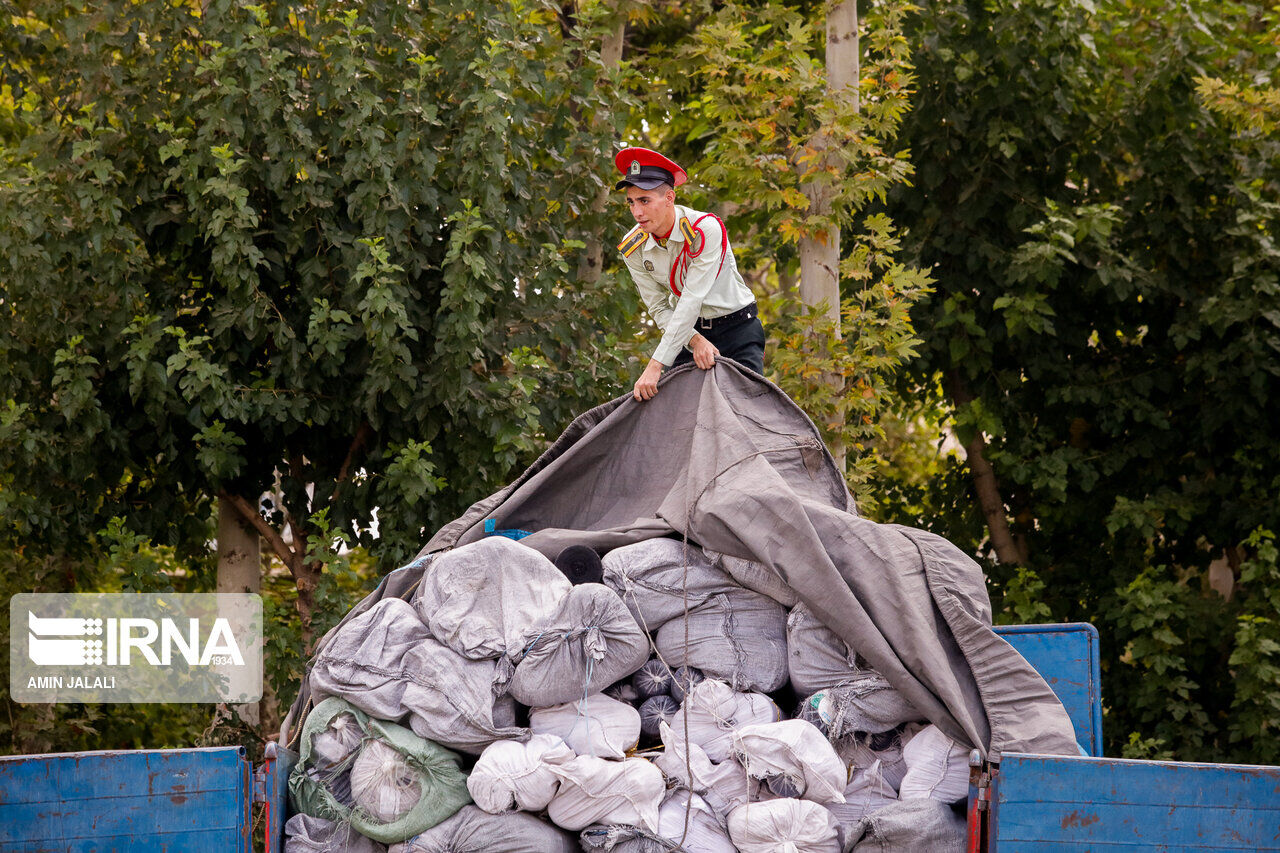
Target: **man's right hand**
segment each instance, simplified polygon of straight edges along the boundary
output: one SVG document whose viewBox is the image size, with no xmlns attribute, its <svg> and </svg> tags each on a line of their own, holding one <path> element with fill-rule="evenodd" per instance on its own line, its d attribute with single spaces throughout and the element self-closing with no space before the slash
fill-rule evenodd
<svg viewBox="0 0 1280 853">
<path fill-rule="evenodd" d="M 657 394 L 657 384 L 666 365 L 652 358 L 635 384 L 633 391 L 633 395 L 637 401 L 647 401 Z"/>
</svg>

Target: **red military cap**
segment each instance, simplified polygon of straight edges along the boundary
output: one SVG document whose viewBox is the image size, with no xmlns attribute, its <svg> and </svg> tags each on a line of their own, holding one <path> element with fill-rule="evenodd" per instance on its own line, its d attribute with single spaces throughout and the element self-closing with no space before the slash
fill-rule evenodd
<svg viewBox="0 0 1280 853">
<path fill-rule="evenodd" d="M 624 177 L 615 185 L 615 189 L 622 189 L 626 186 L 631 185 L 646 190 L 651 190 L 665 183 L 677 188 L 688 181 L 687 173 L 678 164 L 655 151 L 645 148 L 633 147 L 624 149 L 615 156 L 615 163 L 619 171 Z"/>
</svg>

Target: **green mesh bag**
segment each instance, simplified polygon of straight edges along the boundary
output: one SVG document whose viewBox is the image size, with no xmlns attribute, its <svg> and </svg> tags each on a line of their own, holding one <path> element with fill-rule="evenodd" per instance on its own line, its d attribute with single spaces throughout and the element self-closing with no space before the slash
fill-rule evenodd
<svg viewBox="0 0 1280 853">
<path fill-rule="evenodd" d="M 295 810 L 311 816 L 348 824 L 359 833 L 380 842 L 392 843 L 409 839 L 451 817 L 471 800 L 456 754 L 395 724 L 373 719 L 341 699 L 332 696 L 318 704 L 308 716 L 302 729 L 300 759 L 290 779 L 289 787 Z M 385 821 L 356 804 L 346 805 L 339 798 L 349 800 L 340 781 L 349 771 L 361 752 L 359 748 L 337 765 L 329 765 L 319 772 L 307 773 L 317 765 L 313 755 L 313 737 L 326 731 L 334 718 L 343 713 L 350 714 L 357 722 L 365 743 L 376 740 L 391 748 L 404 760 L 416 790 L 416 802 L 393 820 Z"/>
</svg>

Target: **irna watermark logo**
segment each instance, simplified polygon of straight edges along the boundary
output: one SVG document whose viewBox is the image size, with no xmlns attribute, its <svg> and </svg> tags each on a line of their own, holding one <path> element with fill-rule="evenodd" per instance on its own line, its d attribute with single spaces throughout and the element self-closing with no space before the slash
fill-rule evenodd
<svg viewBox="0 0 1280 853">
<path fill-rule="evenodd" d="M 251 594 L 26 594 L 11 598 L 11 646 L 10 689 L 15 700 L 24 702 L 254 702 L 262 697 L 262 599 Z"/>
</svg>

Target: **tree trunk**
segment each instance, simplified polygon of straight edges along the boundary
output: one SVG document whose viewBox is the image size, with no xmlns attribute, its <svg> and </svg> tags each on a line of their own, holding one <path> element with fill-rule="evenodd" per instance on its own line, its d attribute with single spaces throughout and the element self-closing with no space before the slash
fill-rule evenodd
<svg viewBox="0 0 1280 853">
<path fill-rule="evenodd" d="M 981 431 L 977 429 L 973 438 L 965 444 L 968 464 L 980 507 L 986 521 L 991 542 L 1000 563 L 1014 565 L 1024 565 L 1029 561 L 1025 543 L 1018 543 L 1011 533 L 1005 507 L 994 470 L 985 456 L 986 443 Z M 956 406 L 962 406 L 972 402 L 973 398 L 964 380 L 954 371 L 949 377 L 951 396 Z"/>
<path fill-rule="evenodd" d="M 612 4 L 617 17 L 614 27 L 603 39 L 600 52 L 602 65 L 609 72 L 616 70 L 620 64 L 623 55 L 625 34 L 627 19 L 620 0 L 615 0 Z M 602 273 L 604 241 L 598 232 L 594 232 L 588 238 L 576 273 L 580 284 L 592 285 L 598 282 Z M 593 205 L 593 212 L 598 216 L 602 216 L 607 207 L 612 186 L 611 179 L 599 191 Z M 593 124 L 600 121 L 593 117 Z"/>
<path fill-rule="evenodd" d="M 218 509 L 217 549 L 218 555 L 216 589 L 217 593 L 259 593 L 261 589 L 261 554 L 260 537 L 257 531 L 243 520 L 239 512 L 226 500 L 219 500 Z M 261 710 L 256 703 L 231 705 L 231 709 L 246 723 L 257 727 L 262 720 Z"/>
<path fill-rule="evenodd" d="M 810 308 L 825 304 L 827 315 L 835 325 L 837 339 L 841 336 L 840 261 L 840 234 L 838 228 L 829 228 L 799 241 L 800 273 L 799 292 L 801 301 Z M 860 64 L 856 0 L 843 0 L 827 6 L 826 49 L 827 92 L 833 96 L 853 97 L 856 110 L 858 106 L 857 84 Z M 809 203 L 809 213 L 818 216 L 831 216 L 833 212 L 833 189 L 829 181 L 810 178 L 803 188 Z M 815 167 L 806 165 L 801 168 L 813 168 L 815 175 L 826 177 L 829 156 L 825 153 L 829 144 L 826 134 L 819 132 L 812 141 Z M 835 399 L 843 399 L 844 389 L 841 377 L 833 376 L 828 379 Z M 843 471 L 845 447 L 838 446 L 830 448 Z"/>
</svg>

